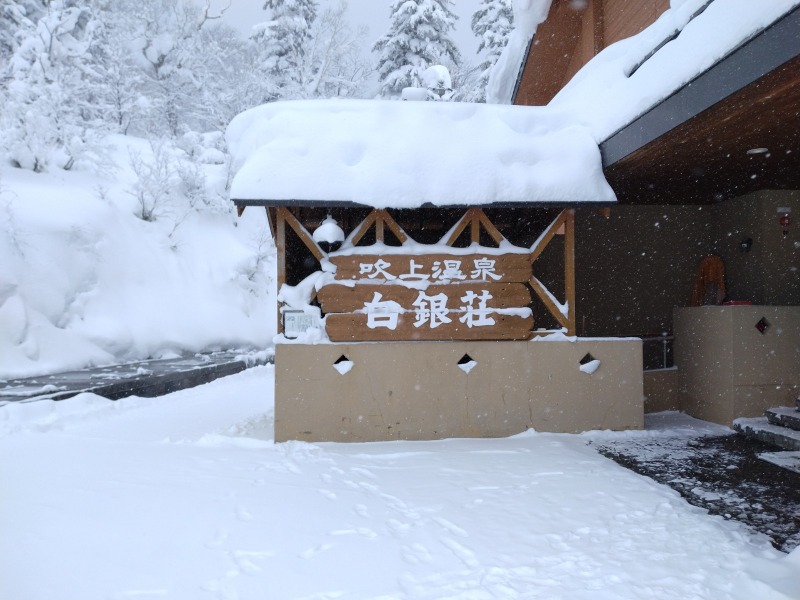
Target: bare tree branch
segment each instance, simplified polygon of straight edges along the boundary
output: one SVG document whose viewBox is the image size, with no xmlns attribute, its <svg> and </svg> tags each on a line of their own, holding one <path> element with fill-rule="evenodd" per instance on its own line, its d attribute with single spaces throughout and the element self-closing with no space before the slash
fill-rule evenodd
<svg viewBox="0 0 800 600">
<path fill-rule="evenodd" d="M 211 6 L 211 0 L 206 0 L 206 3 L 203 15 L 198 24 L 197 28 L 198 32 L 205 24 L 208 21 L 220 19 L 231 6 L 232 4 L 232 0 L 229 0 L 227 6 L 221 9 L 216 16 L 211 16 L 209 13 Z"/>
</svg>

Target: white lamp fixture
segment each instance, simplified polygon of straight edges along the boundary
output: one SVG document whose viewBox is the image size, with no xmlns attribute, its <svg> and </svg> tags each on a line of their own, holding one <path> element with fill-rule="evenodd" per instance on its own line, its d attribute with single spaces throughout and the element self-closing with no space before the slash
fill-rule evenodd
<svg viewBox="0 0 800 600">
<path fill-rule="evenodd" d="M 339 226 L 335 219 L 328 215 L 314 232 L 312 237 L 324 252 L 332 252 L 338 249 L 344 241 L 345 237 L 344 231 Z"/>
</svg>

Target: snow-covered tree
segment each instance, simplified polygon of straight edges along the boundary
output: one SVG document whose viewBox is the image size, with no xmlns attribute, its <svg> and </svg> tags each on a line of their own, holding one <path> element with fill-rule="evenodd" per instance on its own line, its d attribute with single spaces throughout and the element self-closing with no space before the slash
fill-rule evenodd
<svg viewBox="0 0 800 600">
<path fill-rule="evenodd" d="M 33 31 L 38 20 L 45 11 L 45 0 L 2 0 L 0 7 L 0 72 L 2 72 L 19 44 L 20 38 Z"/>
<path fill-rule="evenodd" d="M 53 0 L 39 20 L 34 31 L 21 40 L 11 59 L 6 102 L 2 108 L 3 144 L 11 160 L 19 166 L 40 172 L 52 163 L 68 170 L 81 160 L 97 164 L 102 163 L 102 152 L 96 148 L 93 130 L 101 125 L 104 106 L 101 98 L 104 82 L 101 64 L 104 25 L 96 16 L 87 0 Z"/>
<path fill-rule="evenodd" d="M 208 126 L 208 95 L 203 87 L 217 81 L 211 74 L 219 78 L 221 86 L 230 81 L 226 74 L 236 71 L 237 59 L 228 64 L 221 62 L 230 55 L 219 50 L 229 41 L 224 34 L 216 34 L 229 29 L 216 23 L 222 13 L 211 14 L 209 0 L 202 6 L 193 0 L 117 0 L 108 4 L 107 15 L 118 47 L 122 49 L 119 66 L 121 81 L 117 87 L 120 107 L 116 121 L 122 125 L 127 121 L 134 132 L 166 132 L 173 136 L 177 136 L 189 130 Z"/>
<path fill-rule="evenodd" d="M 375 43 L 373 51 L 379 54 L 378 69 L 381 96 L 390 97 L 399 97 L 404 87 L 422 87 L 421 75 L 429 66 L 446 62 L 460 64 L 460 53 L 449 36 L 455 25 L 456 16 L 449 7 L 454 3 L 450 0 L 393 0 L 390 9 L 391 24 L 389 32 Z"/>
<path fill-rule="evenodd" d="M 263 7 L 268 13 L 270 19 L 255 26 L 251 38 L 257 46 L 259 68 L 269 85 L 265 86 L 264 102 L 280 97 L 295 97 L 303 95 L 301 90 L 305 84 L 304 78 L 305 54 L 311 34 L 311 29 L 317 15 L 317 3 L 313 0 L 266 0 Z"/>
<path fill-rule="evenodd" d="M 485 89 L 488 82 L 490 70 L 494 66 L 503 50 L 507 44 L 509 35 L 513 29 L 513 15 L 512 0 L 482 0 L 479 8 L 473 15 L 471 23 L 472 32 L 480 39 L 478 52 L 485 51 L 485 59 L 480 66 L 479 94 L 475 101 L 485 102 Z"/>
<path fill-rule="evenodd" d="M 349 24 L 347 17 L 348 2 L 342 1 L 337 7 L 326 9 L 315 22 L 305 54 L 306 85 L 303 91 L 304 97 L 360 97 L 364 84 L 372 71 L 367 61 L 361 54 L 360 49 L 367 32 L 366 26 L 355 29 Z"/>
</svg>

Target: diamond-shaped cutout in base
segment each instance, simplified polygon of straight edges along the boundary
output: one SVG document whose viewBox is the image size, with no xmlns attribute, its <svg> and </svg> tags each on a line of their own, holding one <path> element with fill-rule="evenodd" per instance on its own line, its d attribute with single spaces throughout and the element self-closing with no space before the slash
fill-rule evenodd
<svg viewBox="0 0 800 600">
<path fill-rule="evenodd" d="M 477 367 L 477 362 L 471 357 L 466 353 L 458 362 L 458 367 L 464 371 L 465 373 L 469 373 L 476 365 Z"/>
<path fill-rule="evenodd" d="M 348 359 L 345 355 L 342 355 L 334 362 L 333 367 L 342 375 L 344 375 L 350 371 L 353 367 L 354 363 Z"/>
<path fill-rule="evenodd" d="M 588 352 L 579 362 L 579 370 L 584 373 L 591 375 L 599 368 L 601 364 L 600 360 L 596 359 Z"/>
<path fill-rule="evenodd" d="M 755 325 L 755 327 L 761 334 L 765 334 L 768 329 L 770 325 L 766 318 L 762 317 Z"/>
</svg>

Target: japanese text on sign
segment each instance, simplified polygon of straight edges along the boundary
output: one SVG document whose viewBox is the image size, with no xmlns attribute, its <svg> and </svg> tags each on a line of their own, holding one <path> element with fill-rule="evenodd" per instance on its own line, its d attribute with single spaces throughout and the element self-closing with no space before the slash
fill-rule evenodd
<svg viewBox="0 0 800 600">
<path fill-rule="evenodd" d="M 421 290 L 413 303 L 415 316 L 414 327 L 420 327 L 427 326 L 433 330 L 444 323 L 451 323 L 452 319 L 449 314 L 454 313 L 459 315 L 458 320 L 470 328 L 495 325 L 495 320 L 488 315 L 493 311 L 486 304 L 494 297 L 486 290 L 481 290 L 480 295 L 469 289 L 460 299 L 461 304 L 454 309 L 448 307 L 449 297 L 444 293 L 433 295 L 428 295 Z M 367 326 L 371 329 L 382 327 L 395 330 L 398 323 L 398 316 L 403 310 L 398 303 L 391 301 L 382 301 L 382 294 L 375 292 L 371 302 L 366 302 L 364 306 L 367 316 Z"/>
<path fill-rule="evenodd" d="M 462 260 L 448 259 L 434 261 L 430 272 L 424 272 L 424 265 L 416 262 L 414 258 L 409 259 L 408 267 L 404 272 L 400 273 L 401 268 L 396 259 L 394 269 L 389 270 L 393 265 L 381 258 L 371 263 L 359 263 L 359 274 L 373 280 L 381 279 L 389 281 L 397 280 L 406 281 L 462 281 L 466 280 L 495 281 L 500 280 L 503 275 L 496 273 L 495 267 L 496 261 L 487 257 L 472 259 L 472 267 L 466 267 L 468 275 L 462 270 Z"/>
</svg>

